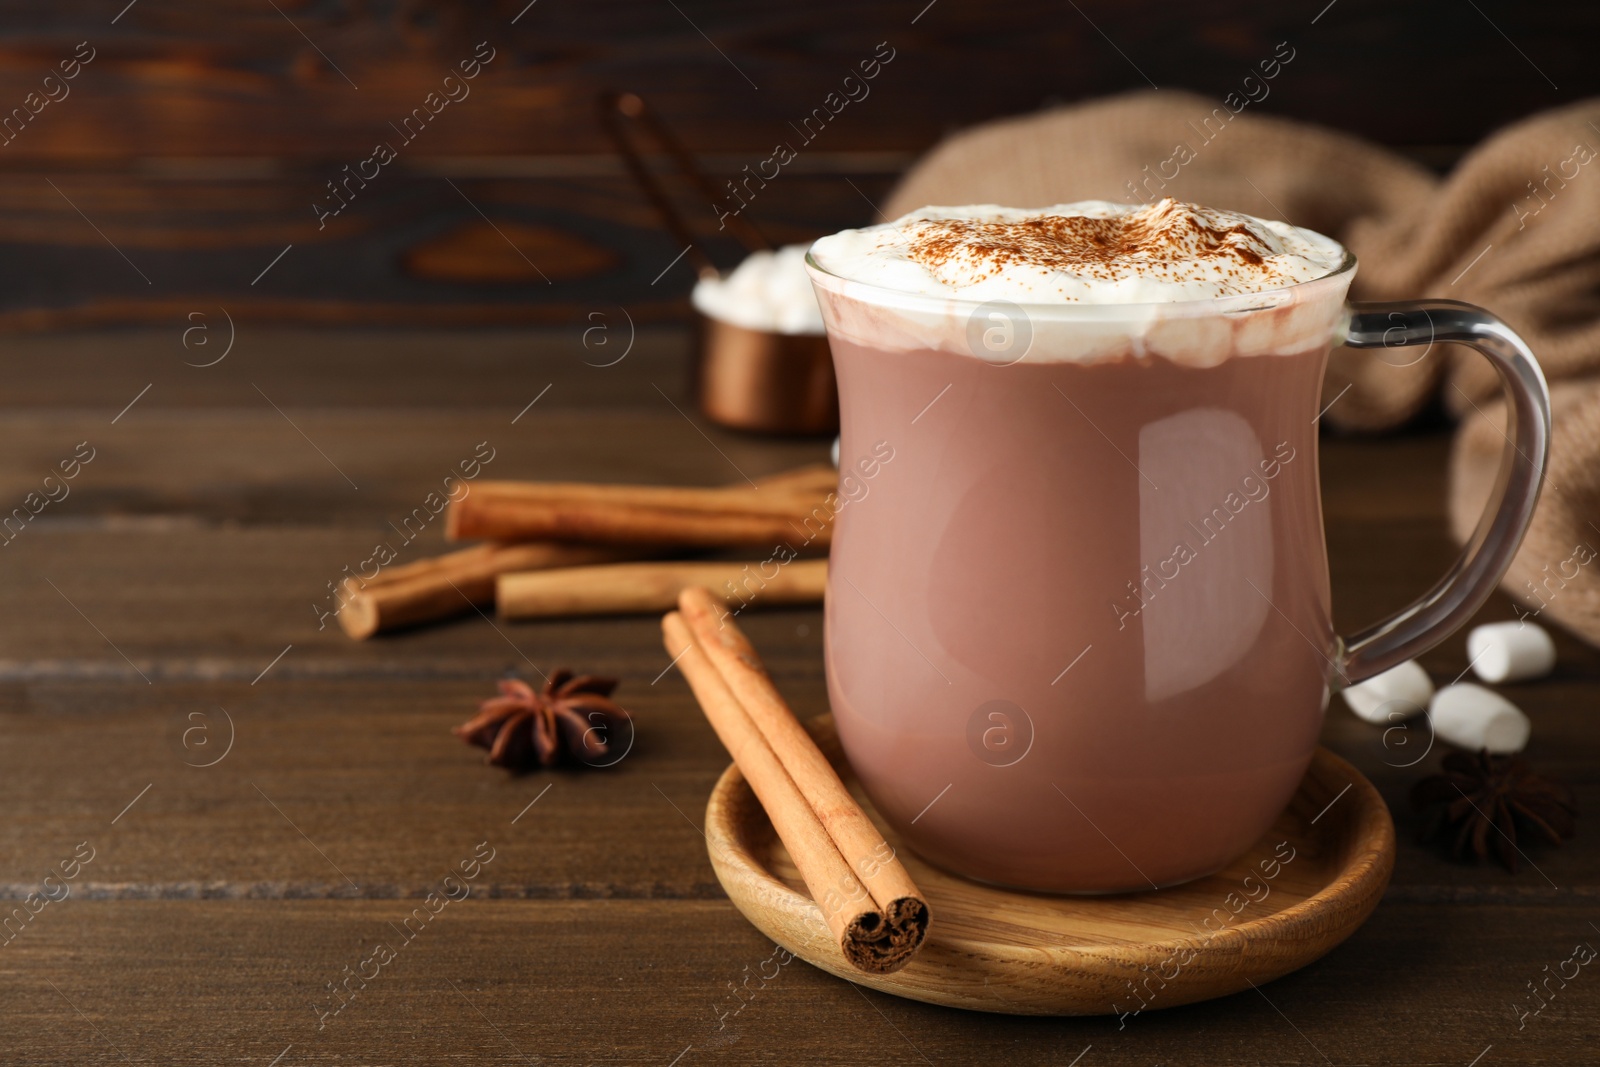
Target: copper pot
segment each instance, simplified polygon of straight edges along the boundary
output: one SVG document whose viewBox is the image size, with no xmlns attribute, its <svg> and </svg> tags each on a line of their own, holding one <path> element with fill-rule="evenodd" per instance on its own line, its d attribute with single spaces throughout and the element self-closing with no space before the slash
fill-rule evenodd
<svg viewBox="0 0 1600 1067">
<path fill-rule="evenodd" d="M 700 409 L 710 421 L 737 430 L 791 434 L 833 434 L 839 427 L 838 399 L 831 352 L 825 335 L 778 333 L 739 326 L 702 314 L 697 314 L 697 357 L 694 390 Z"/>
<path fill-rule="evenodd" d="M 825 335 L 785 334 L 741 327 L 697 312 L 696 353 L 692 388 L 704 417 L 724 427 L 755 432 L 798 434 L 833 434 L 839 426 L 837 395 L 831 354 Z M 663 226 L 682 244 L 703 275 L 717 271 L 629 137 L 624 125 L 633 124 L 656 140 L 710 204 L 720 196 L 698 168 L 689 152 L 637 94 L 608 91 L 599 94 L 600 121 L 615 143 L 627 168 L 660 216 Z M 752 222 L 737 214 L 726 217 L 729 229 L 748 252 L 772 249 L 772 245 Z"/>
</svg>

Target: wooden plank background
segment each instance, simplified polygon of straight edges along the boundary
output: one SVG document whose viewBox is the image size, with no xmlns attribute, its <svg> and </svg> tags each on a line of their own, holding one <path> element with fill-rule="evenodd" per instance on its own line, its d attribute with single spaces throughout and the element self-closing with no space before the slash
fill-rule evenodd
<svg viewBox="0 0 1600 1067">
<path fill-rule="evenodd" d="M 1578 980 L 1522 1029 L 1510 1007 L 1579 941 L 1594 943 L 1600 852 L 1586 814 L 1568 848 L 1524 845 L 1538 871 L 1458 864 L 1417 840 L 1406 791 L 1441 755 L 1423 758 L 1332 704 L 1322 740 L 1373 779 L 1396 816 L 1400 846 L 1394 880 L 1372 920 L 1320 963 L 1253 992 L 1129 1020 L 985 1017 L 867 993 L 796 962 L 723 1027 L 733 983 L 773 951 L 716 886 L 698 824 L 726 758 L 662 648 L 653 618 L 501 623 L 475 617 L 360 644 L 317 624 L 311 603 L 434 484 L 433 474 L 490 439 L 493 476 L 721 482 L 734 464 L 754 476 L 825 455 L 826 442 L 751 437 L 689 424 L 675 374 L 688 338 L 658 330 L 613 368 L 584 367 L 577 337 L 464 332 L 392 334 L 256 330 L 218 366 L 188 369 L 175 331 L 23 338 L 14 347 L 29 369 L 0 405 L 0 488 L 18 498 L 80 440 L 97 448 L 68 495 L 0 549 L 0 902 L 14 908 L 82 841 L 96 850 L 71 887 L 0 950 L 0 1062 L 75 1065 L 90 1063 L 601 1063 L 953 1063 L 1104 1064 L 1467 1064 L 1492 1045 L 1481 1065 L 1584 1063 L 1600 1032 L 1600 989 Z M 1325 439 L 1322 466 L 1337 625 L 1348 633 L 1421 592 L 1454 558 L 1442 507 L 1448 439 L 1437 428 L 1384 440 Z M 640 730 L 634 750 L 612 770 L 505 775 L 448 734 L 508 667 L 530 674 L 529 662 L 613 673 Z M 1584 812 L 1600 810 L 1600 742 L 1593 720 L 1600 653 L 1559 633 L 1556 675 L 1507 690 L 1535 721 L 1530 759 L 1573 784 Z M 497 850 L 469 899 L 449 908 L 324 1029 L 314 1005 L 481 840 Z M 801 716 L 825 713 L 820 610 L 754 612 L 747 629 Z M 1422 659 L 1440 681 L 1468 666 L 1458 637 Z M 1510 618 L 1511 604 L 1497 595 L 1479 619 Z M 431 534 L 406 551 L 430 554 L 444 546 Z"/>
<path fill-rule="evenodd" d="M 948 132 L 993 117 L 1154 85 L 1224 96 L 1286 40 L 1297 52 L 1256 109 L 1353 131 L 1442 166 L 1500 124 L 1592 94 L 1600 84 L 1589 52 L 1600 25 L 1594 5 L 1431 2 L 1399 6 L 1368 0 L 1173 5 L 1085 0 L 1080 4 L 965 0 L 784 3 L 516 0 L 483 3 L 219 0 L 212 3 L 9 0 L 0 9 L 0 117 L 47 88 L 44 78 L 86 44 L 93 59 L 0 149 L 0 329 L 183 321 L 193 311 L 278 323 L 572 324 L 594 309 L 620 304 L 639 321 L 683 316 L 692 273 L 679 254 L 621 168 L 595 118 L 595 94 L 618 86 L 642 92 L 720 178 L 759 162 L 883 43 L 895 57 L 759 196 L 749 213 L 777 240 L 794 241 L 868 221 L 898 172 Z M 324 229 L 311 209 L 345 167 L 364 159 L 482 41 L 495 54 L 460 102 L 449 105 Z M 696 226 L 714 236 L 711 207 L 685 198 Z M 712 239 L 721 263 L 735 262 L 737 247 Z"/>
<path fill-rule="evenodd" d="M 71 891 L 0 949 L 0 1063 L 794 1063 L 1243 1064 L 1582 1063 L 1600 1040 L 1600 992 L 1579 981 L 1523 1028 L 1509 1007 L 1599 921 L 1600 854 L 1588 829 L 1566 849 L 1528 848 L 1541 873 L 1457 865 L 1418 842 L 1405 794 L 1425 763 L 1336 706 L 1323 740 L 1373 779 L 1396 814 L 1401 840 L 1395 879 L 1373 920 L 1328 958 L 1257 993 L 1117 1021 L 986 1018 L 866 993 L 796 962 L 724 1027 L 730 985 L 772 952 L 716 887 L 697 825 L 725 759 L 646 620 L 500 623 L 476 617 L 358 645 L 316 621 L 327 587 L 480 440 L 497 448 L 492 475 L 714 484 L 822 458 L 826 442 L 745 437 L 694 423 L 684 388 L 688 268 L 618 164 L 594 119 L 595 94 L 613 86 L 642 92 L 720 178 L 758 161 L 883 41 L 896 57 L 750 209 L 773 238 L 788 241 L 867 221 L 900 172 L 946 133 L 986 119 L 1152 85 L 1225 95 L 1285 39 L 1298 55 L 1257 108 L 1368 136 L 1440 168 L 1500 124 L 1593 94 L 1599 9 L 1571 2 L 1307 0 L 1286 5 L 908 0 L 762 5 L 715 0 L 421 2 L 417 0 L 0 0 L 0 127 L 84 41 L 93 54 L 66 94 L 0 138 L 0 488 L 16 501 L 81 440 L 98 450 L 70 491 L 0 550 L 0 899 L 15 907 L 82 840 L 97 850 Z M 1339 627 L 1362 626 L 1423 590 L 1455 555 L 1442 517 L 1447 440 L 1437 428 L 1381 441 L 1325 441 L 1325 506 Z M 636 750 L 611 772 L 505 776 L 447 734 L 504 671 L 566 664 L 614 674 L 641 728 Z M 1600 654 L 1560 634 L 1557 675 L 1515 691 L 1536 724 L 1530 757 L 1576 787 L 1584 811 L 1600 809 L 1600 752 L 1592 717 Z M 498 850 L 479 887 L 326 1028 L 315 1013 L 328 987 L 482 840 Z M 325 229 L 311 210 L 327 182 L 362 158 L 481 41 L 496 50 L 484 72 Z M 819 611 L 781 610 L 751 616 L 749 632 L 802 716 L 825 712 Z M 692 220 L 725 266 L 738 255 L 700 202 Z M 1423 658 L 1437 678 L 1467 667 L 1458 639 Z M 402 559 L 444 548 L 431 530 Z M 1479 617 L 1509 617 L 1498 596 Z"/>
</svg>

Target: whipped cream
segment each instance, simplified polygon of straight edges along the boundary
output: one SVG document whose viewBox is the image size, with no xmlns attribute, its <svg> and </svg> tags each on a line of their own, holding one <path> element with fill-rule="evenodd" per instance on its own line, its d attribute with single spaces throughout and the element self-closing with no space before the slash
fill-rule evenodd
<svg viewBox="0 0 1600 1067">
<path fill-rule="evenodd" d="M 1345 252 L 1339 244 L 1319 234 L 1284 223 L 1164 199 L 1146 206 L 1090 200 L 1038 209 L 1019 209 L 988 205 L 922 208 L 892 222 L 824 237 L 811 246 L 812 258 L 823 270 L 842 278 L 904 293 L 979 301 L 1004 300 L 1026 305 L 1070 303 L 1135 304 L 1197 300 L 1275 290 L 1328 275 L 1340 266 Z"/>
<path fill-rule="evenodd" d="M 922 208 L 894 222 L 823 238 L 812 246 L 810 271 L 829 336 L 881 349 L 952 351 L 999 364 L 1160 358 L 1192 367 L 1214 366 L 1234 357 L 1287 355 L 1324 349 L 1334 341 L 1345 319 L 1343 301 L 1355 271 L 1343 269 L 1345 250 L 1331 239 L 1287 224 L 1165 200 L 1144 207 L 1093 200 L 1028 211 L 988 205 Z"/>
<path fill-rule="evenodd" d="M 773 251 L 755 251 L 725 277 L 707 276 L 698 281 L 691 294 L 692 305 L 706 315 L 744 328 L 790 334 L 823 334 L 824 324 L 804 262 L 807 246 L 795 245 Z"/>
</svg>

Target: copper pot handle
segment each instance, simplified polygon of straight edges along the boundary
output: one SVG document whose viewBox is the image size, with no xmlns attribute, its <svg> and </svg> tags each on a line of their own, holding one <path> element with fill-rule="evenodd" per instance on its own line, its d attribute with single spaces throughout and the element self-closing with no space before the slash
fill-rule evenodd
<svg viewBox="0 0 1600 1067">
<path fill-rule="evenodd" d="M 716 271 L 715 264 L 697 242 L 689 226 L 647 164 L 625 126 L 636 126 L 640 135 L 652 138 L 676 164 L 681 174 L 713 205 L 722 197 L 699 169 L 692 155 L 637 93 L 606 90 L 598 94 L 599 116 L 602 126 L 613 141 L 631 175 L 655 208 L 665 229 L 687 249 L 700 272 Z M 747 251 L 770 250 L 774 247 L 753 223 L 735 213 L 724 216 L 728 228 Z"/>
</svg>

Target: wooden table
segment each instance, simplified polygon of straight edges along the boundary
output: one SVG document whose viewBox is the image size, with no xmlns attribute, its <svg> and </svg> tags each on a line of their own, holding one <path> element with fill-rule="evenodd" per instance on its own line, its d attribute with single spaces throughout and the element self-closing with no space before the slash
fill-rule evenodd
<svg viewBox="0 0 1600 1067">
<path fill-rule="evenodd" d="M 10 340 L 0 478 L 8 510 L 84 440 L 95 452 L 63 500 L 51 503 L 0 550 L 6 609 L 0 622 L 1 891 L 12 908 L 43 886 L 56 896 L 0 948 L 0 1058 L 14 1063 L 669 1063 L 1358 1064 L 1574 1063 L 1594 1056 L 1600 1029 L 1600 976 L 1584 970 L 1522 1026 L 1514 1009 L 1582 942 L 1600 946 L 1600 838 L 1588 820 L 1567 849 L 1528 848 L 1537 871 L 1461 866 L 1416 843 L 1405 792 L 1438 752 L 1418 766 L 1334 702 L 1324 742 L 1370 775 L 1394 809 L 1402 840 L 1394 882 L 1370 923 L 1320 963 L 1255 992 L 1131 1020 L 990 1018 L 867 993 L 795 962 L 735 1015 L 732 989 L 773 950 L 728 904 L 710 871 L 698 823 L 725 756 L 660 647 L 655 619 L 508 624 L 480 617 L 358 645 L 316 620 L 329 583 L 387 539 L 407 561 L 443 549 L 437 523 L 407 546 L 392 527 L 484 440 L 495 451 L 487 476 L 716 483 L 823 458 L 825 443 L 741 438 L 693 422 L 682 385 L 683 334 L 647 331 L 616 367 L 586 367 L 577 329 L 540 334 L 244 333 L 225 362 L 196 369 L 177 331 Z M 1422 591 L 1454 555 L 1442 517 L 1447 438 L 1442 431 L 1377 441 L 1325 441 L 1325 498 L 1339 626 L 1349 631 Z M 448 734 L 506 669 L 532 664 L 614 673 L 640 726 L 636 749 L 612 771 L 506 776 Z M 1600 655 L 1559 633 L 1556 675 L 1513 694 L 1536 723 L 1530 758 L 1576 786 L 1584 810 L 1600 809 Z M 819 612 L 786 610 L 752 616 L 747 628 L 802 716 L 824 711 Z M 420 906 L 429 920 L 341 1009 L 332 992 Z M 493 850 L 464 900 L 425 910 L 457 864 Z M 1459 638 L 1424 658 L 1433 674 L 1450 679 L 1467 666 Z M 1509 618 L 1510 602 L 1498 597 L 1482 618 Z"/>
</svg>

